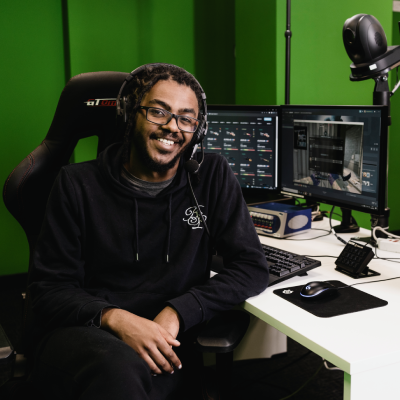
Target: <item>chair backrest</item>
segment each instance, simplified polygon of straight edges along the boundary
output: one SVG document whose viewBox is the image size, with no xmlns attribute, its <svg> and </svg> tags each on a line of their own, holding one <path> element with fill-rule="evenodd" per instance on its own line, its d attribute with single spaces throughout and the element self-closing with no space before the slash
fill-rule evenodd
<svg viewBox="0 0 400 400">
<path fill-rule="evenodd" d="M 56 177 L 62 166 L 68 164 L 75 147 L 80 139 L 92 136 L 99 136 L 97 154 L 111 144 L 122 141 L 124 127 L 116 125 L 116 98 L 120 88 L 128 73 L 107 71 L 80 74 L 70 79 L 61 94 L 51 126 L 46 136 L 40 145 L 23 159 L 8 176 L 3 189 L 3 199 L 7 208 L 23 228 L 28 240 L 30 253 L 29 268 L 31 263 L 31 259 L 44 217 L 47 200 Z M 30 296 L 27 292 L 24 314 L 23 331 L 30 325 Z M 28 282 L 32 272 L 28 269 Z"/>
<path fill-rule="evenodd" d="M 123 72 L 93 72 L 78 75 L 70 79 L 61 94 L 53 120 L 48 132 L 42 143 L 18 164 L 8 177 L 5 183 L 3 191 L 3 197 L 6 207 L 21 225 L 27 236 L 31 251 L 34 246 L 42 224 L 47 201 L 52 185 L 62 166 L 68 164 L 75 147 L 80 139 L 92 136 L 98 136 L 98 153 L 105 149 L 108 145 L 122 140 L 123 130 L 116 127 L 116 112 L 115 101 L 120 87 L 128 74 Z"/>
</svg>

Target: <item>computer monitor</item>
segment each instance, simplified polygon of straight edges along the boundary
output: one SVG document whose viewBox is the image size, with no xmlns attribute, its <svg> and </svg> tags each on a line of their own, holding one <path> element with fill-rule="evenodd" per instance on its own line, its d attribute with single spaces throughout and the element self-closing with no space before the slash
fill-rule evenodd
<svg viewBox="0 0 400 400">
<path fill-rule="evenodd" d="M 281 192 L 313 201 L 326 203 L 347 209 L 360 211 L 375 215 L 383 215 L 386 207 L 387 139 L 387 120 L 388 111 L 386 106 L 333 106 L 287 105 L 282 107 L 281 148 Z"/>
<path fill-rule="evenodd" d="M 203 144 L 206 152 L 219 153 L 225 157 L 239 182 L 246 200 L 250 198 L 254 200 L 266 200 L 267 192 L 278 191 L 279 174 L 278 143 L 279 106 L 208 105 L 208 132 Z"/>
</svg>

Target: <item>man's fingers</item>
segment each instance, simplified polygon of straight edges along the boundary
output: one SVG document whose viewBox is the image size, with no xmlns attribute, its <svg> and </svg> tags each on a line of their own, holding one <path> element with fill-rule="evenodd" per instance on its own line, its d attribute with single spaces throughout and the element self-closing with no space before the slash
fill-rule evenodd
<svg viewBox="0 0 400 400">
<path fill-rule="evenodd" d="M 166 342 L 170 345 L 176 347 L 180 346 L 180 342 L 178 340 L 171 338 L 165 338 Z"/>
<path fill-rule="evenodd" d="M 149 365 L 152 374 L 161 374 L 164 372 L 171 374 L 174 372 L 174 367 L 175 365 L 168 361 L 156 346 L 152 349 L 149 349 L 140 354 L 141 358 Z M 175 354 L 171 348 L 169 356 L 175 356 L 175 359 L 179 361 L 179 365 L 175 368 L 179 368 L 180 362 L 178 358 Z"/>
<path fill-rule="evenodd" d="M 171 365 L 175 368 L 180 369 L 182 368 L 181 362 L 174 351 L 173 351 L 171 346 L 175 346 L 176 347 L 180 346 L 180 342 L 173 337 L 167 330 L 160 326 L 159 325 L 159 329 L 166 343 L 159 343 L 158 347 L 161 352 L 166 358 Z"/>
<path fill-rule="evenodd" d="M 166 345 L 159 346 L 159 349 L 163 355 L 173 367 L 177 369 L 181 369 L 182 367 L 181 361 L 173 350 L 169 345 L 165 344 Z"/>
<path fill-rule="evenodd" d="M 153 348 L 148 351 L 149 355 L 153 361 L 158 367 L 161 370 L 167 373 L 171 374 L 175 371 L 173 367 L 170 363 L 164 356 L 162 352 L 157 348 Z"/>
<path fill-rule="evenodd" d="M 158 374 L 156 375 L 162 374 L 162 371 L 160 369 L 152 359 L 147 353 L 143 353 L 141 356 L 142 358 L 149 366 L 152 374 Z"/>
<path fill-rule="evenodd" d="M 169 344 L 176 347 L 180 346 L 180 342 L 173 337 L 167 330 L 160 326 L 159 325 L 159 329 L 162 335 L 167 342 Z"/>
</svg>

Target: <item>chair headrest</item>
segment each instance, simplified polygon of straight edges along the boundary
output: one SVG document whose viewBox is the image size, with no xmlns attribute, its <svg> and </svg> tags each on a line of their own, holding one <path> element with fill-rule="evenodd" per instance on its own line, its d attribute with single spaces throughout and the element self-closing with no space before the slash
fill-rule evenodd
<svg viewBox="0 0 400 400">
<path fill-rule="evenodd" d="M 45 211 L 47 201 L 52 185 L 62 166 L 67 164 L 77 143 L 80 139 L 95 135 L 99 137 L 98 152 L 100 152 L 110 144 L 121 141 L 123 137 L 123 127 L 116 129 L 116 97 L 123 82 L 128 73 L 120 72 L 93 72 L 74 76 L 67 84 L 62 93 L 50 128 L 43 142 L 24 159 L 9 175 L 3 189 L 3 197 L 6 207 L 22 226 L 32 247 L 40 230 Z"/>
<path fill-rule="evenodd" d="M 71 150 L 70 154 L 66 154 L 62 157 L 65 162 L 69 159 L 78 141 L 83 138 L 94 136 L 99 136 L 99 153 L 111 144 L 122 140 L 123 132 L 116 130 L 116 99 L 119 89 L 128 73 L 104 71 L 80 74 L 70 79 L 62 92 L 53 120 L 45 140 L 51 151 L 53 145 L 60 146 L 65 150 Z"/>
</svg>

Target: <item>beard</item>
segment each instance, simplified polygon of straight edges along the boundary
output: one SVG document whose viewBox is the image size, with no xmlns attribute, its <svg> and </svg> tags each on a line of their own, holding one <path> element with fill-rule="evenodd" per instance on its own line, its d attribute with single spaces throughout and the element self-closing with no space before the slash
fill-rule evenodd
<svg viewBox="0 0 400 400">
<path fill-rule="evenodd" d="M 168 162 L 163 163 L 152 158 L 149 153 L 146 147 L 146 142 L 143 135 L 136 132 L 133 132 L 130 145 L 135 147 L 137 150 L 137 154 L 142 164 L 151 171 L 160 173 L 164 173 L 173 168 L 186 151 L 191 146 L 194 141 L 194 134 L 192 140 L 185 145 L 183 141 L 180 141 L 178 145 L 181 145 L 181 148 L 177 154 Z M 150 136 L 151 139 L 155 139 L 160 136 L 153 133 Z M 166 136 L 170 133 L 168 132 L 163 136 Z M 167 154 L 168 152 L 163 153 Z"/>
</svg>

